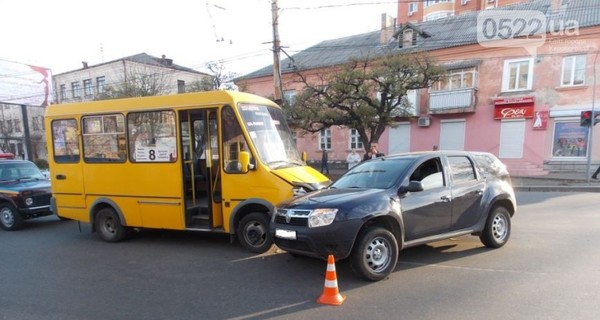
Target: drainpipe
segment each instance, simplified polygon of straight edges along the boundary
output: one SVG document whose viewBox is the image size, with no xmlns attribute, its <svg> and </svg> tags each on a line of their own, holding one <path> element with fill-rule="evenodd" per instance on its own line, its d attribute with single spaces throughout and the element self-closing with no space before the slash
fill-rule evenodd
<svg viewBox="0 0 600 320">
<path fill-rule="evenodd" d="M 592 98 L 592 105 L 591 109 L 592 111 L 592 115 L 589 132 L 588 145 L 587 163 L 586 170 L 586 180 L 589 184 L 590 180 L 590 171 L 591 161 L 593 146 L 593 137 L 595 122 L 595 104 L 596 82 L 596 76 L 597 72 L 596 69 L 597 63 L 596 63 L 598 56 L 599 51 L 596 51 L 594 62 L 593 75 Z"/>
</svg>

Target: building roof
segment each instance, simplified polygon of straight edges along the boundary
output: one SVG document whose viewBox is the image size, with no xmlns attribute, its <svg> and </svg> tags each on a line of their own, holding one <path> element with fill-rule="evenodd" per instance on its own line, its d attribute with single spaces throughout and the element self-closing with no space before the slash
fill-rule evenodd
<svg viewBox="0 0 600 320">
<path fill-rule="evenodd" d="M 401 32 L 396 32 L 395 37 L 385 44 L 380 43 L 381 30 L 337 39 L 323 41 L 296 54 L 280 62 L 281 74 L 293 72 L 297 70 L 308 70 L 340 65 L 346 62 L 351 58 L 370 57 L 380 56 L 392 50 L 400 52 L 408 50 L 414 50 L 416 47 L 404 48 L 399 48 L 398 39 L 402 40 Z M 431 21 L 427 21 L 408 25 L 421 34 L 427 34 L 426 38 L 420 35 L 416 48 L 428 51 L 457 46 L 470 45 L 478 43 L 477 19 L 479 12 L 472 12 Z M 517 10 L 534 10 L 543 13 L 547 20 L 547 32 L 554 31 L 558 28 L 565 28 L 565 22 L 575 23 L 579 29 L 600 25 L 600 6 L 598 0 L 562 0 L 559 8 L 553 9 L 552 4 L 553 0 L 533 0 L 492 10 L 502 11 Z M 274 75 L 272 65 L 257 70 L 235 80 L 244 80 Z M 396 31 L 406 29 L 408 26 L 398 26 Z"/>
<path fill-rule="evenodd" d="M 149 55 L 145 53 L 138 53 L 140 54 L 133 55 L 102 63 L 85 67 L 85 62 L 83 67 L 80 69 L 73 70 L 59 74 L 57 75 L 62 75 L 83 70 L 89 68 L 97 67 L 118 62 L 125 61 L 129 61 L 153 66 L 157 66 L 170 69 L 204 75 L 208 75 L 206 73 L 200 72 L 190 68 L 178 65 L 173 63 L 173 59 L 166 58 L 164 55 L 160 58 Z"/>
</svg>

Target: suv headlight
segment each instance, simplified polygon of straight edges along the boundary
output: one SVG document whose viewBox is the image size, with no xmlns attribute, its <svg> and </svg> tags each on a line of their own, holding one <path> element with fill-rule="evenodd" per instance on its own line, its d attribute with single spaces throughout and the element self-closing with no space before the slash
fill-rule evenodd
<svg viewBox="0 0 600 320">
<path fill-rule="evenodd" d="M 31 198 L 27 198 L 25 199 L 25 203 L 27 206 L 31 206 L 33 203 L 33 199 Z"/>
<path fill-rule="evenodd" d="M 338 209 L 327 208 L 329 209 L 316 209 L 311 212 L 308 217 L 308 226 L 312 228 L 313 227 L 317 227 L 330 225 L 334 220 Z"/>
</svg>

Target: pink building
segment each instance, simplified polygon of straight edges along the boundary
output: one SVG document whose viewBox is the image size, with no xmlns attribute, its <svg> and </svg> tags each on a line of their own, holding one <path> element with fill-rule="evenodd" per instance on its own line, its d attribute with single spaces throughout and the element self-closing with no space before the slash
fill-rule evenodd
<svg viewBox="0 0 600 320">
<path fill-rule="evenodd" d="M 387 154 L 408 151 L 431 150 L 434 145 L 442 149 L 475 150 L 492 152 L 506 162 L 514 175 L 542 175 L 550 171 L 586 171 L 589 154 L 593 162 L 592 172 L 600 161 L 600 129 L 580 126 L 580 115 L 583 110 L 600 109 L 600 72 L 597 58 L 600 45 L 600 4 L 586 1 L 568 1 L 559 6 L 552 0 L 537 0 L 511 6 L 511 10 L 498 13 L 513 22 L 520 18 L 518 11 L 528 10 L 526 19 L 537 19 L 547 24 L 547 32 L 535 38 L 524 38 L 518 42 L 483 41 L 481 29 L 483 23 L 476 12 L 431 21 L 395 26 L 388 16 L 383 17 L 381 31 L 363 34 L 322 42 L 281 62 L 284 96 L 290 99 L 303 88 L 290 81 L 295 70 L 306 72 L 321 72 L 346 61 L 353 56 L 382 54 L 382 46 L 400 53 L 416 49 L 425 50 L 447 70 L 447 78 L 432 87 L 409 93 L 408 97 L 415 107 L 413 117 L 400 119 L 395 126 L 388 128 L 379 141 L 380 150 Z M 322 148 L 328 149 L 330 161 L 344 162 L 351 149 L 362 149 L 359 139 L 351 128 L 334 127 L 313 135 L 297 135 L 298 150 L 308 152 L 309 160 L 320 161 Z M 266 96 L 273 96 L 273 70 L 268 67 L 239 78 L 238 83 L 244 85 L 247 91 Z M 498 23 L 500 19 L 492 15 L 489 23 Z"/>
</svg>

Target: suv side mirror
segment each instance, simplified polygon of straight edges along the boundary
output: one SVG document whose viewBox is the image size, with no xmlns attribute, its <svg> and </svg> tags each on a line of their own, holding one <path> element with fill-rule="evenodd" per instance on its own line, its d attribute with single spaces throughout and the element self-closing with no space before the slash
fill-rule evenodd
<svg viewBox="0 0 600 320">
<path fill-rule="evenodd" d="M 422 182 L 414 180 L 410 180 L 408 186 L 401 186 L 398 192 L 399 195 L 404 194 L 408 192 L 419 192 L 424 190 L 424 188 Z"/>
</svg>

